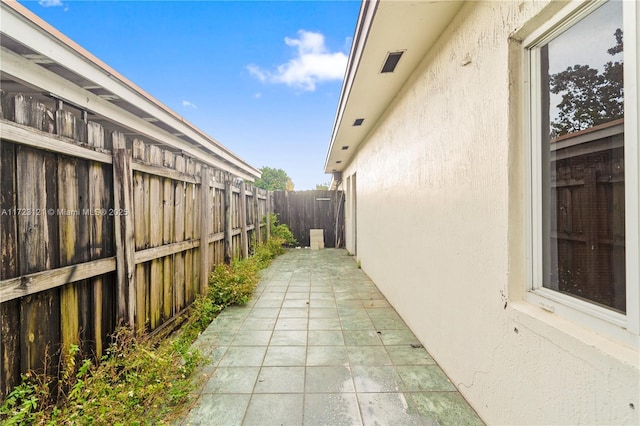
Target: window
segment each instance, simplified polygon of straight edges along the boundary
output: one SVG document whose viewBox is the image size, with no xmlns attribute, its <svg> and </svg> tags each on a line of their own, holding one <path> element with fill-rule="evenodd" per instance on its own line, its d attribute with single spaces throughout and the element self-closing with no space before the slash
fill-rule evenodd
<svg viewBox="0 0 640 426">
<path fill-rule="evenodd" d="M 637 87 L 634 81 L 628 84 L 626 76 L 634 76 L 634 70 L 625 70 L 625 66 L 635 67 L 635 63 L 625 64 L 625 48 L 632 49 L 631 58 L 637 57 L 635 19 L 624 19 L 625 14 L 636 14 L 634 2 L 611 1 L 584 3 L 566 8 L 550 23 L 525 41 L 529 88 L 531 190 L 530 194 L 531 268 L 528 299 L 551 311 L 592 318 L 638 334 L 638 199 Z"/>
</svg>

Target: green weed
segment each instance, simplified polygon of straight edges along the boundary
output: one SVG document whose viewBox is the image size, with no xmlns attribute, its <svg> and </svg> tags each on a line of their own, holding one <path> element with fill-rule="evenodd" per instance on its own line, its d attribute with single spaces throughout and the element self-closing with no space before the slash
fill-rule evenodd
<svg viewBox="0 0 640 426">
<path fill-rule="evenodd" d="M 270 226 L 271 236 L 277 239 L 282 240 L 282 244 L 286 247 L 294 247 L 298 245 L 297 241 L 294 237 L 291 231 L 287 225 L 279 223 L 277 215 L 271 212 L 270 219 Z"/>
<path fill-rule="evenodd" d="M 283 252 L 281 238 L 274 238 L 263 244 L 254 245 L 253 255 L 246 259 L 234 260 L 231 265 L 217 265 L 209 278 L 208 293 L 199 296 L 193 304 L 188 317 L 181 329 L 170 338 L 158 341 L 150 338 L 135 336 L 129 328 L 120 328 L 112 335 L 112 343 L 98 365 L 81 356 L 79 346 L 71 344 L 62 357 L 59 378 L 44 373 L 36 374 L 32 372 L 24 375 L 22 383 L 13 389 L 0 407 L 0 423 L 10 425 L 37 424 L 51 425 L 60 424 L 100 424 L 119 425 L 160 424 L 171 421 L 174 416 L 186 407 L 193 384 L 191 375 L 202 359 L 198 351 L 192 348 L 192 344 L 198 336 L 226 306 L 247 304 L 259 280 L 259 271 L 267 266 L 272 259 Z"/>
</svg>

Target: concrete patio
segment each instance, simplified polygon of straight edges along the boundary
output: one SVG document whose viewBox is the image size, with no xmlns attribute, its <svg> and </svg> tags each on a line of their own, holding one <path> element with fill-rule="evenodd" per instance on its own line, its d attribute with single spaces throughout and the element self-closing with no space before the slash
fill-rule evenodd
<svg viewBox="0 0 640 426">
<path fill-rule="evenodd" d="M 197 397 L 188 414 L 177 424 L 188 425 L 479 425 L 484 424 L 371 281 L 357 266 L 356 262 L 345 250 L 331 249 L 320 250 L 296 249 L 281 256 L 266 270 L 253 298 L 247 306 L 226 309 L 200 337 L 195 345 L 211 362 L 197 371 Z"/>
</svg>

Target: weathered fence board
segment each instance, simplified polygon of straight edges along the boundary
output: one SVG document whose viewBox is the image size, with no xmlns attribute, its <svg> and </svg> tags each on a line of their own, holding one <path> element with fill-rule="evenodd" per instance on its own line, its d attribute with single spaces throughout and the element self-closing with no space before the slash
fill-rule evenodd
<svg viewBox="0 0 640 426">
<path fill-rule="evenodd" d="M 80 318 L 79 305 L 79 287 L 83 284 L 76 282 L 60 288 L 61 326 L 63 352 L 67 352 L 70 344 L 79 344 L 79 322 Z M 76 160 L 60 157 L 58 165 L 58 202 L 61 209 L 72 211 L 79 210 L 78 202 L 79 190 Z M 80 229 L 79 216 L 62 214 L 59 218 L 60 246 L 60 266 L 66 266 L 79 263 L 79 256 L 76 252 L 76 242 L 80 236 Z M 60 117 L 58 117 L 58 124 L 60 124 Z"/>
<path fill-rule="evenodd" d="M 41 132 L 35 132 L 27 127 L 18 125 L 14 123 L 1 120 L 0 124 L 2 124 L 2 137 L 7 140 L 14 141 L 20 141 L 21 145 L 27 146 L 52 152 L 108 163 L 112 163 L 112 157 L 98 149 L 90 149 L 86 147 L 70 144 L 62 138 L 52 134 Z"/>
<path fill-rule="evenodd" d="M 185 240 L 185 208 L 186 196 L 185 191 L 187 182 L 178 182 L 175 187 L 175 208 L 174 231 L 174 237 L 176 242 L 181 242 Z M 179 312 L 185 305 L 185 257 L 184 252 L 174 254 L 174 283 L 175 295 L 174 306 L 175 312 Z M 185 158 L 179 155 L 176 159 L 176 169 L 180 172 L 185 172 Z"/>
<path fill-rule="evenodd" d="M 192 201 L 195 197 L 195 189 L 193 184 L 186 183 L 185 191 L 184 230 L 184 239 L 189 240 L 193 238 L 193 226 L 194 204 Z M 193 273 L 193 250 L 190 249 L 184 252 L 184 268 L 185 283 L 184 306 L 188 305 L 193 299 L 192 277 Z M 185 164 L 187 174 L 193 173 L 193 163 L 190 159 L 186 159 Z"/>
<path fill-rule="evenodd" d="M 136 288 L 134 276 L 134 269 L 135 265 L 133 259 L 135 248 L 134 225 L 131 213 L 133 208 L 131 154 L 126 145 L 124 135 L 113 132 L 112 139 L 114 156 L 113 169 L 114 212 L 118 213 L 115 217 L 115 234 L 116 256 L 118 266 L 117 273 L 116 303 L 117 309 L 117 322 L 123 322 L 135 326 L 135 312 L 136 306 L 134 302 L 136 294 Z"/>
<path fill-rule="evenodd" d="M 54 269 L 42 271 L 30 274 L 24 274 L 18 277 L 1 281 L 0 284 L 0 293 L 2 302 L 32 295 L 40 292 L 60 287 L 68 283 L 89 278 L 101 274 L 105 274 L 116 270 L 116 263 L 115 258 L 111 257 Z"/>
<path fill-rule="evenodd" d="M 151 219 L 150 216 L 150 199 L 149 199 L 151 175 L 145 173 L 134 171 L 133 173 L 136 187 L 134 199 L 135 225 L 134 238 L 136 251 L 138 251 L 149 248 L 149 240 Z M 144 331 L 148 320 L 150 296 L 150 266 L 147 262 L 135 265 L 136 299 L 136 315 L 135 330 Z M 132 151 L 133 159 L 148 164 L 149 160 L 149 151 L 142 140 L 133 139 Z"/>
<path fill-rule="evenodd" d="M 162 245 L 163 231 L 162 233 L 163 215 L 159 214 L 162 210 L 163 206 L 161 190 L 161 177 L 151 175 L 149 185 L 149 216 L 147 216 L 149 224 L 149 247 L 154 248 Z M 162 258 L 156 258 L 151 261 L 150 269 L 149 290 L 149 310 L 150 328 L 154 329 L 161 323 L 163 283 L 163 271 L 164 263 Z M 156 146 L 150 146 L 150 151 L 149 155 L 151 165 L 162 166 L 161 150 Z"/>
<path fill-rule="evenodd" d="M 288 225 L 299 244 L 303 246 L 310 246 L 310 229 L 324 229 L 325 247 L 344 247 L 344 206 L 343 191 L 337 191 L 311 190 L 313 191 L 277 191 L 273 193 L 274 203 L 274 211 L 277 215 L 280 222 Z"/>
<path fill-rule="evenodd" d="M 247 231 L 247 198 L 246 193 L 245 186 L 244 182 L 240 184 L 240 190 L 238 195 L 239 209 L 239 224 L 241 231 L 241 236 L 240 240 L 242 257 L 247 257 L 248 255 L 249 245 Z"/>
<path fill-rule="evenodd" d="M 201 198 L 200 203 L 200 213 L 199 218 L 200 228 L 198 233 L 200 237 L 200 279 L 198 283 L 198 293 L 203 294 L 207 286 L 208 279 L 208 275 L 210 271 L 209 262 L 209 242 L 212 214 L 211 201 L 210 203 L 211 196 L 210 177 L 208 168 L 203 167 L 201 171 L 201 187 L 200 194 Z"/>
<path fill-rule="evenodd" d="M 0 395 L 6 395 L 20 380 L 20 362 L 19 353 L 20 347 L 19 334 L 15 332 L 20 329 L 20 300 L 11 300 L 0 304 L 0 358 L 2 362 L 0 373 Z M 17 217 L 13 215 L 0 215 L 0 279 L 5 280 L 19 275 L 17 261 Z M 16 206 L 15 170 L 15 145 L 0 140 L 0 209 L 4 212 Z M 3 114 L 5 114 L 7 101 L 3 98 Z"/>
<path fill-rule="evenodd" d="M 105 214 L 94 214 L 97 212 L 107 211 L 114 207 L 113 194 L 109 189 L 113 181 L 112 168 L 97 162 L 89 162 L 90 185 L 88 190 L 89 194 L 89 209 L 94 211 L 93 215 L 89 215 L 91 232 L 90 237 L 91 259 L 95 260 L 109 257 L 115 254 L 113 229 L 114 225 L 113 216 Z M 115 325 L 115 318 L 114 303 L 115 297 L 114 274 L 96 276 L 90 280 L 93 288 L 93 298 L 92 302 L 94 326 L 93 330 L 94 348 L 97 360 L 101 357 L 109 342 L 107 337 L 113 332 Z M 98 123 L 86 122 L 87 143 L 91 148 L 102 150 L 105 146 L 105 131 Z"/>
<path fill-rule="evenodd" d="M 169 178 L 165 178 L 163 184 L 163 208 L 162 212 L 163 222 L 163 247 L 169 246 L 174 243 L 175 186 L 175 181 Z M 174 252 L 162 256 L 163 260 L 163 318 L 169 318 L 176 312 L 174 309 L 174 290 L 173 286 L 174 278 Z M 164 156 L 164 166 L 170 168 L 174 168 L 174 155 L 166 150 Z"/>
<path fill-rule="evenodd" d="M 20 274 L 24 275 L 58 267 L 59 263 L 59 244 L 49 244 L 53 241 L 59 242 L 57 216 L 48 214 L 49 209 L 56 209 L 57 177 L 57 163 L 55 155 L 25 147 L 18 147 L 16 166 L 17 200 L 21 201 L 21 207 L 31 213 L 18 215 L 18 239 L 20 243 L 18 250 L 18 261 Z M 22 371 L 32 369 L 41 370 L 46 369 L 50 371 L 58 365 L 60 336 L 60 297 L 58 287 L 20 299 L 20 367 Z"/>
<path fill-rule="evenodd" d="M 269 194 L 240 181 L 229 172 L 205 166 L 199 161 L 138 139 L 131 140 L 119 132 L 106 132 L 100 124 L 88 121 L 86 112 L 77 116 L 65 109 L 62 101 L 55 101 L 53 109 L 26 96 L 8 96 L 1 92 L 2 98 L 0 152 L 0 323 L 2 333 L 0 337 L 0 399 L 19 381 L 21 372 L 46 369 L 55 373 L 61 354 L 72 344 L 80 344 L 84 354 L 101 357 L 117 324 L 129 325 L 138 331 L 151 331 L 161 327 L 205 291 L 209 273 L 216 264 L 247 254 L 253 241 L 269 225 L 260 225 L 269 209 Z"/>
<path fill-rule="evenodd" d="M 233 219 L 233 208 L 232 210 L 233 195 L 232 190 L 233 186 L 231 181 L 225 182 L 224 197 L 224 245 L 224 258 L 225 262 L 229 262 L 232 258 L 232 241 Z"/>
</svg>

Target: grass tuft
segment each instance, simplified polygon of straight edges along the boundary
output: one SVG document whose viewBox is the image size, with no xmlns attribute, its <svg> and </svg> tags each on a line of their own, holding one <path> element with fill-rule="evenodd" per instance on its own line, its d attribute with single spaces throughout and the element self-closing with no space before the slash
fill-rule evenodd
<svg viewBox="0 0 640 426">
<path fill-rule="evenodd" d="M 189 316 L 178 333 L 164 340 L 135 336 L 129 328 L 120 328 L 114 333 L 110 347 L 97 365 L 89 359 L 82 359 L 78 345 L 70 345 L 63 357 L 59 377 L 33 372 L 23 375 L 22 383 L 11 392 L 0 407 L 0 423 L 8 425 L 36 424 L 41 425 L 72 424 L 99 424 L 122 425 L 160 424 L 169 422 L 186 407 L 193 386 L 192 373 L 203 361 L 199 352 L 191 347 L 198 336 L 226 306 L 247 304 L 259 280 L 259 272 L 283 251 L 284 240 L 276 236 L 263 244 L 254 245 L 254 252 L 249 258 L 233 261 L 231 265 L 217 265 L 209 278 L 209 287 L 207 293 L 198 297 L 192 305 Z"/>
</svg>

